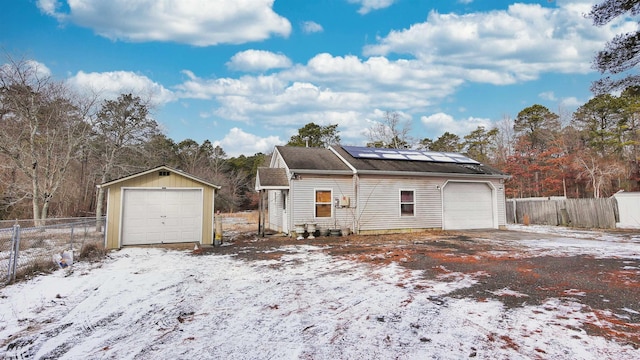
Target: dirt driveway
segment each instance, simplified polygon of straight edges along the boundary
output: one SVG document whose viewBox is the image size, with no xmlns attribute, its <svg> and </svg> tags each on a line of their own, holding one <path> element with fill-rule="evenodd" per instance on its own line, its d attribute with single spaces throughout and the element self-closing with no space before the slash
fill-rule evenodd
<svg viewBox="0 0 640 360">
<path fill-rule="evenodd" d="M 371 236 L 323 237 L 298 241 L 288 237 L 273 236 L 260 238 L 251 233 L 230 233 L 224 246 L 212 249 L 213 252 L 231 254 L 238 258 L 250 261 L 277 258 L 288 253 L 291 246 L 306 244 L 321 247 L 326 253 L 380 266 L 396 263 L 410 270 L 421 270 L 427 279 L 445 279 L 456 274 L 473 274 L 478 281 L 471 286 L 449 293 L 448 298 L 473 298 L 479 301 L 494 299 L 501 301 L 507 308 L 516 308 L 528 305 L 540 305 L 550 298 L 567 299 L 578 302 L 599 318 L 585 326 L 588 333 L 640 348 L 640 253 L 625 253 L 619 254 L 615 250 L 602 252 L 597 249 L 608 249 L 614 244 L 640 238 L 640 233 L 587 233 L 545 234 L 506 230 L 485 231 L 447 232 L 443 231 Z M 537 244 L 542 240 L 553 244 L 567 242 L 566 251 L 550 251 L 549 246 Z M 586 245 L 593 251 L 582 251 Z"/>
</svg>

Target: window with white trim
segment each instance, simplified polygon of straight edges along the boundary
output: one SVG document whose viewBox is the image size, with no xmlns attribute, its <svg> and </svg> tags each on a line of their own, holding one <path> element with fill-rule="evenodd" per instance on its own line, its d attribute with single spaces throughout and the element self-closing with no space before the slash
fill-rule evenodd
<svg viewBox="0 0 640 360">
<path fill-rule="evenodd" d="M 415 192 L 412 190 L 400 190 L 400 216 L 415 216 Z"/>
<path fill-rule="evenodd" d="M 330 218 L 332 215 L 332 190 L 315 190 L 315 208 L 314 213 L 316 218 Z"/>
</svg>

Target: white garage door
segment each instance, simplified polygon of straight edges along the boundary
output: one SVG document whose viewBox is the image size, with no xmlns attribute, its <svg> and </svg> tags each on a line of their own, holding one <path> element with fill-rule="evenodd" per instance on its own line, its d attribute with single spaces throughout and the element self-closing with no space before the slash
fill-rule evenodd
<svg viewBox="0 0 640 360">
<path fill-rule="evenodd" d="M 166 243 L 195 242 L 201 242 L 203 198 L 202 189 L 123 189 L 122 245 L 132 245 Z"/>
<path fill-rule="evenodd" d="M 455 182 L 448 182 L 444 188 L 443 197 L 443 201 L 444 229 L 450 230 L 463 229 L 479 229 L 494 228 L 494 215 L 492 189 L 485 183 Z"/>
</svg>

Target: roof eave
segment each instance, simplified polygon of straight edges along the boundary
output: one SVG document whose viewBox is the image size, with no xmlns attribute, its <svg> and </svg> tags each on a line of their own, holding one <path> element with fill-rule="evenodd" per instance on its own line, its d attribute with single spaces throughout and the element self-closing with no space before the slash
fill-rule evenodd
<svg viewBox="0 0 640 360">
<path fill-rule="evenodd" d="M 169 171 L 175 174 L 183 176 L 197 182 L 211 187 L 217 190 L 221 189 L 221 186 L 215 185 L 191 175 L 173 168 L 163 165 L 144 171 L 126 176 L 122 178 L 113 180 L 105 183 L 96 185 L 97 188 L 107 188 L 118 183 L 122 182 L 141 176 L 143 176 L 156 171 L 163 170 Z"/>
<path fill-rule="evenodd" d="M 259 186 L 255 187 L 256 192 L 257 191 L 266 190 L 288 190 L 291 188 L 288 186 Z"/>
<path fill-rule="evenodd" d="M 303 174 L 307 174 L 330 175 L 348 175 L 350 176 L 354 174 L 354 172 L 350 170 L 334 170 L 312 169 L 290 169 L 290 173 Z"/>
<path fill-rule="evenodd" d="M 459 173 L 428 172 L 417 172 L 395 171 L 366 170 L 358 170 L 357 173 L 361 175 L 378 175 L 401 176 L 407 176 L 430 177 L 457 177 L 464 178 L 479 177 L 486 178 L 503 179 L 507 179 L 511 177 L 509 175 L 495 174 L 481 174 Z"/>
</svg>

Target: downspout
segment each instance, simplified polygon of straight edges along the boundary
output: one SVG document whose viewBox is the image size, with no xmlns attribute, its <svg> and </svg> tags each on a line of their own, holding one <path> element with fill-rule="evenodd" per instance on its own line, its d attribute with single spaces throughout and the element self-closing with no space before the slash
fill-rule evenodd
<svg viewBox="0 0 640 360">
<path fill-rule="evenodd" d="M 359 191 L 359 177 L 357 169 L 352 165 L 331 146 L 329 146 L 329 150 L 331 150 L 343 163 L 349 167 L 352 172 L 352 177 L 353 191 L 354 201 L 350 203 L 349 207 L 351 208 L 351 203 L 355 203 L 353 216 L 352 228 L 355 234 L 359 234 L 360 230 L 359 224 L 359 220 L 360 216 L 356 216 L 357 212 L 359 209 L 358 202 L 359 204 L 359 199 L 358 195 Z"/>
<path fill-rule="evenodd" d="M 293 178 L 293 173 L 289 178 L 289 182 L 290 186 L 284 201 L 288 202 L 286 203 L 287 208 L 287 233 L 291 236 L 292 232 L 291 231 L 292 226 L 293 228 L 294 221 L 293 219 L 295 211 L 294 208 L 295 201 L 294 200 L 294 187 L 295 182 Z"/>
<path fill-rule="evenodd" d="M 360 217 L 358 213 L 359 209 L 358 203 L 359 201 L 359 177 L 357 173 L 354 173 L 352 178 L 354 199 L 353 203 L 354 213 L 352 228 L 355 234 L 360 234 L 359 221 Z"/>
</svg>

